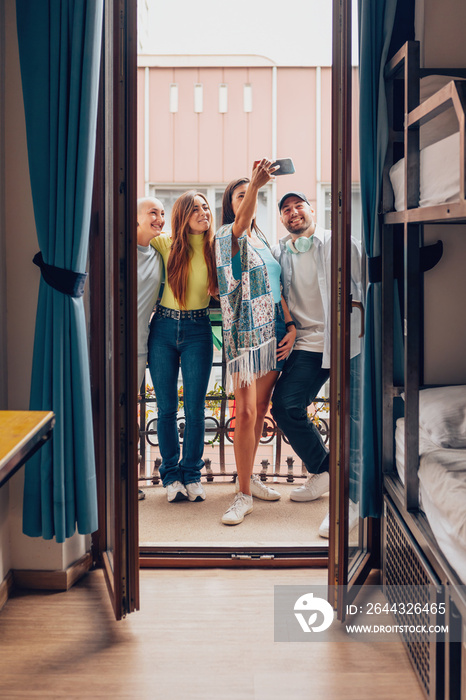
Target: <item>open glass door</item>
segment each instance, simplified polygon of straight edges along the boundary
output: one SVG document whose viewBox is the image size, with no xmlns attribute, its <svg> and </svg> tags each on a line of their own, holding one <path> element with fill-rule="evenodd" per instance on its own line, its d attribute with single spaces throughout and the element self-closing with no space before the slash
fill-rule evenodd
<svg viewBox="0 0 466 700">
<path fill-rule="evenodd" d="M 364 330 L 363 290 L 365 286 L 363 271 L 364 251 L 357 252 L 364 243 L 359 231 L 352 232 L 351 210 L 352 182 L 357 155 L 352 153 L 352 122 L 357 120 L 357 112 L 352 104 L 352 83 L 357 77 L 352 66 L 352 15 L 354 0 L 333 0 L 332 124 L 332 325 L 330 415 L 330 482 L 329 589 L 340 620 L 344 618 L 345 607 L 352 599 L 353 585 L 363 583 L 373 565 L 372 552 L 372 524 L 359 518 L 358 509 L 360 486 L 361 442 L 360 438 L 361 416 L 360 408 Z"/>
<path fill-rule="evenodd" d="M 93 210 L 90 245 L 90 351 L 99 508 L 99 529 L 93 541 L 94 557 L 102 564 L 116 620 L 139 608 L 139 591 L 137 471 L 136 288 L 136 162 L 136 93 L 136 4 L 123 0 L 114 0 L 105 4 L 104 33 Z"/>
</svg>

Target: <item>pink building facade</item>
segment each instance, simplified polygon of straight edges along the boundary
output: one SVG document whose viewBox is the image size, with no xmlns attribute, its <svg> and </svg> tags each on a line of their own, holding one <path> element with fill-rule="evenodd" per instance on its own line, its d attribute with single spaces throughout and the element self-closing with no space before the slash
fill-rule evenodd
<svg viewBox="0 0 466 700">
<path fill-rule="evenodd" d="M 331 67 L 280 67 L 265 58 L 254 56 L 139 56 L 138 60 L 138 196 L 157 195 L 163 202 L 168 214 L 176 197 L 187 189 L 195 188 L 206 194 L 216 217 L 215 226 L 220 226 L 221 197 L 225 186 L 230 180 L 250 175 L 254 161 L 265 156 L 274 158 L 293 157 L 296 174 L 279 177 L 261 191 L 258 215 L 259 225 L 272 243 L 285 234 L 278 217 L 277 201 L 288 190 L 304 191 L 315 209 L 318 223 L 330 227 L 331 134 Z M 360 237 L 358 134 L 356 125 L 353 130 L 353 235 Z M 354 74 L 353 124 L 358 125 L 357 102 L 357 67 Z M 167 215 L 166 231 L 171 226 Z"/>
</svg>

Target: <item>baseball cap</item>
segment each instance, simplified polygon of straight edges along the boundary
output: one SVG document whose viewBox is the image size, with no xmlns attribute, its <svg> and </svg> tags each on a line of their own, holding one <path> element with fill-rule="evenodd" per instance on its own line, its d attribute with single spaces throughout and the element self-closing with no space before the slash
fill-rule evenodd
<svg viewBox="0 0 466 700">
<path fill-rule="evenodd" d="M 301 192 L 296 191 L 292 191 L 283 195 L 278 203 L 278 207 L 280 212 L 281 212 L 282 207 L 286 199 L 291 196 L 295 196 L 310 205 L 310 204 L 306 196 Z"/>
</svg>

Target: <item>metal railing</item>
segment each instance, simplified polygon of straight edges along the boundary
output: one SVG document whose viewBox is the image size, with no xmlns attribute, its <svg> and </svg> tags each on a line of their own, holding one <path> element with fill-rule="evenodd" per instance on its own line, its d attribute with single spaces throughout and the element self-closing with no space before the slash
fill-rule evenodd
<svg viewBox="0 0 466 700">
<path fill-rule="evenodd" d="M 205 407 L 205 445 L 203 477 L 209 482 L 227 477 L 234 481 L 237 476 L 233 452 L 233 441 L 235 418 L 235 401 L 233 396 L 227 396 L 223 389 L 225 376 L 225 361 L 223 356 L 213 360 L 213 370 L 221 368 L 222 385 L 215 384 L 214 389 L 207 393 Z M 308 472 L 269 413 L 265 419 L 256 459 L 260 462 L 260 476 L 264 480 L 271 476 L 274 480 L 282 478 L 289 482 L 307 476 Z M 156 485 L 160 482 L 159 467 L 161 463 L 157 436 L 156 398 L 152 387 L 145 386 L 145 391 L 141 393 L 139 400 L 139 444 L 140 464 L 139 481 L 149 481 Z M 329 410 L 329 400 L 319 396 L 309 408 L 309 414 L 322 436 L 324 444 L 328 444 L 329 432 L 328 414 Z M 211 310 L 211 322 L 214 327 L 221 327 L 221 318 L 218 308 Z M 185 426 L 184 415 L 179 415 L 177 420 L 180 442 L 182 442 Z M 180 412 L 182 408 L 182 387 L 180 387 Z"/>
<path fill-rule="evenodd" d="M 208 451 L 204 454 L 205 468 L 204 476 L 211 482 L 216 478 L 230 476 L 234 481 L 237 469 L 228 462 L 227 456 L 233 455 L 234 416 L 235 400 L 219 394 L 206 397 L 206 422 L 204 443 Z M 307 471 L 292 450 L 286 437 L 280 430 L 271 416 L 266 415 L 258 451 L 261 466 L 260 473 L 264 479 L 268 476 L 283 477 L 289 482 L 293 482 L 298 476 L 307 476 Z M 140 427 L 139 431 L 140 443 L 141 481 L 151 480 L 156 485 L 160 479 L 158 472 L 161 460 L 158 448 L 156 410 L 156 398 L 150 393 L 140 398 Z M 329 428 L 327 419 L 322 417 L 323 412 L 328 412 L 328 399 L 319 398 L 312 405 L 313 419 L 326 445 L 328 441 Z M 184 416 L 180 415 L 178 419 L 178 432 L 182 443 L 185 426 Z M 147 475 L 147 460 L 153 462 L 151 474 Z M 268 457 L 260 448 L 267 445 L 271 447 Z M 212 404 L 216 404 L 216 415 L 212 411 Z"/>
</svg>

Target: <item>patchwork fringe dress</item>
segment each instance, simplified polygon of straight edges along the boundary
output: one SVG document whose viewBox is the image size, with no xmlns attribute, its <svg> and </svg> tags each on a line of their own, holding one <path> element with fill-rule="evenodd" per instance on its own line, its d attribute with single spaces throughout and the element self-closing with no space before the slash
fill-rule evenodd
<svg viewBox="0 0 466 700">
<path fill-rule="evenodd" d="M 241 280 L 236 280 L 233 275 L 231 250 L 233 223 L 220 228 L 216 235 L 216 257 L 219 291 L 222 314 L 223 338 L 227 363 L 226 370 L 226 391 L 229 393 L 240 387 L 248 386 L 256 379 L 266 374 L 276 367 L 275 306 L 265 264 L 261 257 L 251 244 L 246 231 L 237 239 L 241 258 Z"/>
</svg>

